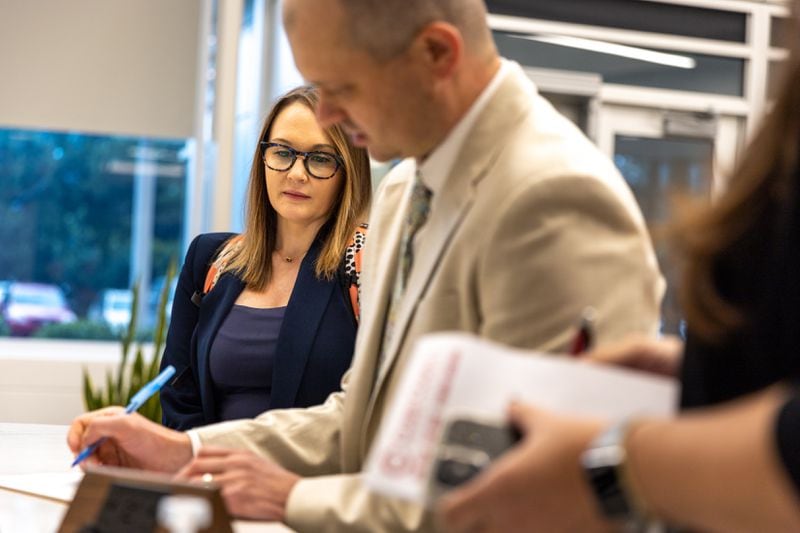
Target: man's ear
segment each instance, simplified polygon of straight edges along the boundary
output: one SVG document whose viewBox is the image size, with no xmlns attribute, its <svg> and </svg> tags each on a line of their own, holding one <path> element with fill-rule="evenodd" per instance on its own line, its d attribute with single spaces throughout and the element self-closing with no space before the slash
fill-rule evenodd
<svg viewBox="0 0 800 533">
<path fill-rule="evenodd" d="M 444 22 L 434 22 L 424 27 L 418 34 L 414 42 L 415 52 L 434 77 L 441 79 L 451 77 L 462 59 L 464 51 L 464 41 L 460 32 L 454 25 Z"/>
</svg>

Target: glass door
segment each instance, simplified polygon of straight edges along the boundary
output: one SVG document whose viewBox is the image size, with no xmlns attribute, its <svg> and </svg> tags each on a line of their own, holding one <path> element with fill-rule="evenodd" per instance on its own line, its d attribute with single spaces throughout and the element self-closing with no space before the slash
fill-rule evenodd
<svg viewBox="0 0 800 533">
<path fill-rule="evenodd" d="M 723 175 L 732 167 L 738 142 L 741 120 L 734 117 L 716 117 L 708 115 L 686 113 L 685 116 L 671 111 L 623 106 L 603 106 L 600 112 L 598 142 L 602 149 L 611 156 L 632 190 L 644 215 L 653 239 L 660 266 L 668 284 L 662 308 L 662 332 L 685 336 L 685 325 L 677 296 L 681 275 L 675 255 L 666 239 L 665 231 L 676 214 L 676 200 L 683 198 L 705 198 L 710 201 L 713 194 L 724 185 Z"/>
<path fill-rule="evenodd" d="M 660 266 L 668 284 L 662 307 L 662 332 L 685 335 L 683 317 L 677 297 L 680 272 L 668 245 L 659 233 L 667 227 L 674 214 L 672 207 L 674 201 L 680 197 L 710 197 L 713 154 L 713 139 L 666 138 L 653 138 L 616 135 L 615 141 L 614 161 L 630 186 L 644 214 L 653 237 Z"/>
</svg>

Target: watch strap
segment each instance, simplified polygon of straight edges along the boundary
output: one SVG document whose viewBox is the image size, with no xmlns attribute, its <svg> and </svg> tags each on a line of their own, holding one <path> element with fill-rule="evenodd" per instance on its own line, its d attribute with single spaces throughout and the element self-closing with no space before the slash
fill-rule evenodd
<svg viewBox="0 0 800 533">
<path fill-rule="evenodd" d="M 626 523 L 626 530 L 641 531 L 647 522 L 648 512 L 637 491 L 629 469 L 626 445 L 626 440 L 632 425 L 632 420 L 626 419 L 610 426 L 595 438 L 581 457 L 582 465 L 601 512 L 606 518 Z"/>
</svg>

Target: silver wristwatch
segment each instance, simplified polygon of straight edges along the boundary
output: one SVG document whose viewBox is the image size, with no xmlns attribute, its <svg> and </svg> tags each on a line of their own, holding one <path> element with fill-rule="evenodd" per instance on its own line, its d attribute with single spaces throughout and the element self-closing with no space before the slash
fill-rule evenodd
<svg viewBox="0 0 800 533">
<path fill-rule="evenodd" d="M 581 463 L 602 515 L 606 518 L 624 525 L 624 530 L 633 532 L 646 531 L 647 521 L 643 512 L 632 493 L 625 473 L 626 453 L 624 442 L 629 424 L 627 420 L 612 425 L 601 433 L 582 454 Z"/>
</svg>

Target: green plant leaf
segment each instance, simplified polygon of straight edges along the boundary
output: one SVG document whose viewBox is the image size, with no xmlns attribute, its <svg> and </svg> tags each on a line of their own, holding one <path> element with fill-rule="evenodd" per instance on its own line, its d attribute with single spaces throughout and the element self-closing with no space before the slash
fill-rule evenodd
<svg viewBox="0 0 800 533">
<path fill-rule="evenodd" d="M 152 360 L 145 364 L 143 345 L 137 341 L 132 363 L 129 361 L 132 348 L 137 339 L 137 332 L 140 291 L 139 282 L 135 283 L 132 289 L 133 296 L 132 300 L 131 317 L 127 330 L 121 338 L 121 359 L 117 372 L 106 371 L 105 390 L 101 387 L 95 388 L 87 370 L 83 368 L 83 390 L 84 400 L 87 410 L 94 410 L 110 405 L 127 405 L 134 394 L 157 375 L 160 365 L 168 325 L 166 307 L 169 300 L 169 291 L 177 269 L 175 259 L 172 257 L 167 271 L 164 287 L 161 292 L 157 312 L 157 319 L 153 337 L 154 348 Z M 160 402 L 160 395 L 156 394 L 142 406 L 140 413 L 149 419 L 161 424 L 162 412 Z"/>
<path fill-rule="evenodd" d="M 82 370 L 82 381 L 84 402 L 87 412 L 96 409 L 98 403 L 95 397 L 94 388 L 88 370 L 84 367 Z"/>
<path fill-rule="evenodd" d="M 129 371 L 128 386 L 126 393 L 126 402 L 129 402 L 130 400 L 144 384 L 143 375 L 143 369 L 144 365 L 143 358 L 143 350 L 141 345 L 137 345 L 137 347 L 133 362 L 127 370 Z"/>
<path fill-rule="evenodd" d="M 169 291 L 177 270 L 175 257 L 170 259 L 165 279 L 165 281 L 160 294 L 157 312 L 157 318 L 153 338 L 154 347 L 152 359 L 147 374 L 148 381 L 155 378 L 158 372 L 163 354 L 163 350 L 167 329 L 167 305 L 169 301 Z"/>
<path fill-rule="evenodd" d="M 117 405 L 117 395 L 115 394 L 116 390 L 114 386 L 114 381 L 111 372 L 107 370 L 106 375 L 106 394 L 105 405 Z"/>
<path fill-rule="evenodd" d="M 132 287 L 131 317 L 125 334 L 122 341 L 122 354 L 120 366 L 118 372 L 117 385 L 117 389 L 121 394 L 123 390 L 123 377 L 126 370 L 130 349 L 135 337 L 138 324 L 138 316 L 140 292 L 140 285 L 138 280 Z"/>
<path fill-rule="evenodd" d="M 161 421 L 160 394 L 156 394 L 146 402 L 141 411 L 142 415 L 149 419 L 160 423 Z"/>
</svg>

